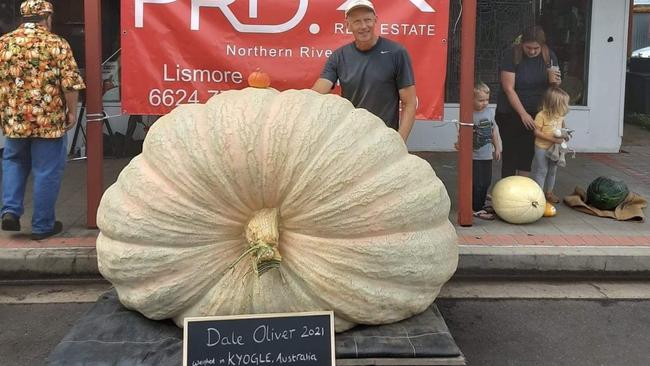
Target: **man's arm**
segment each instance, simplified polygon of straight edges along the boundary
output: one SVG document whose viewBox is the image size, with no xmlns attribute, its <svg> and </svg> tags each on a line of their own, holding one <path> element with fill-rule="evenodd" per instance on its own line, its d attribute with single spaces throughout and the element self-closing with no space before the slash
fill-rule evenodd
<svg viewBox="0 0 650 366">
<path fill-rule="evenodd" d="M 323 78 L 319 78 L 314 84 L 312 87 L 312 90 L 316 91 L 322 94 L 327 94 L 331 91 L 333 84 L 330 80 Z"/>
<path fill-rule="evenodd" d="M 77 119 L 77 107 L 79 92 L 75 90 L 65 90 L 64 93 L 67 108 L 66 121 L 67 121 L 66 126 L 66 130 L 73 128 L 76 123 Z"/>
<path fill-rule="evenodd" d="M 417 99 L 416 96 L 416 90 L 414 85 L 409 86 L 399 90 L 399 94 L 402 107 L 402 112 L 398 131 L 404 142 L 406 142 L 414 123 L 415 119 Z"/>
<path fill-rule="evenodd" d="M 79 97 L 79 91 L 86 88 L 85 84 L 81 76 L 75 59 L 74 59 L 72 51 L 67 41 L 61 39 L 59 47 L 62 49 L 62 55 L 65 50 L 65 58 L 59 60 L 59 66 L 61 70 L 61 86 L 63 90 L 67 108 L 66 117 L 66 130 L 73 128 L 76 123 L 77 104 Z"/>
</svg>

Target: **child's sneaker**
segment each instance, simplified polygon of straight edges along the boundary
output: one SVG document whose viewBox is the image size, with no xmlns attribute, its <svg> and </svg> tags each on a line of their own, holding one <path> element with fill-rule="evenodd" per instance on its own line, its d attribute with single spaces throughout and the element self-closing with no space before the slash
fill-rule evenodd
<svg viewBox="0 0 650 366">
<path fill-rule="evenodd" d="M 493 207 L 494 206 L 488 205 L 485 206 L 481 209 L 484 210 L 489 213 L 494 214 L 495 214 L 495 211 Z"/>
<path fill-rule="evenodd" d="M 495 215 L 494 213 L 490 213 L 483 209 L 475 212 L 473 212 L 473 216 L 484 220 L 494 220 L 496 216 Z"/>
</svg>

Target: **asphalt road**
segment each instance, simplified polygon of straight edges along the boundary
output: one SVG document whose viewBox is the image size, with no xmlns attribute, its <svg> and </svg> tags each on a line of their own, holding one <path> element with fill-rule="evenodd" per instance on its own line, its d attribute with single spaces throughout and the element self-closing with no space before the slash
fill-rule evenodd
<svg viewBox="0 0 650 366">
<path fill-rule="evenodd" d="M 510 298 L 488 299 L 478 299 L 445 297 L 436 302 L 469 365 L 485 366 L 492 365 L 505 365 L 546 366 L 550 365 L 593 366 L 601 365 L 614 366 L 650 365 L 650 300 L 646 298 L 618 300 L 604 299 L 514 299 Z M 44 365 L 47 356 L 69 330 L 74 323 L 92 304 L 75 302 L 48 304 L 42 297 L 39 304 L 13 303 L 0 303 L 0 366 L 23 365 Z M 51 297 L 57 302 L 62 298 Z"/>
<path fill-rule="evenodd" d="M 48 355 L 65 335 L 75 322 L 93 304 L 87 303 L 64 303 L 62 304 L 4 304 L 0 305 L 0 365 L 4 366 L 33 365 L 45 365 L 45 361 Z"/>
<path fill-rule="evenodd" d="M 531 365 L 547 366 L 551 365 L 592 366 L 604 365 L 617 366 L 650 365 L 650 300 L 623 301 L 601 300 L 466 300 L 441 299 L 436 302 L 457 344 L 466 357 L 468 365 L 486 366 L 493 365 Z"/>
</svg>

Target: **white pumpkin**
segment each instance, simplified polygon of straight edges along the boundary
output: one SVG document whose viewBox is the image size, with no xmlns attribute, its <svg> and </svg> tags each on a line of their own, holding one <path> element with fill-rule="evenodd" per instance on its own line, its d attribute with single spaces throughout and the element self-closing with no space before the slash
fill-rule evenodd
<svg viewBox="0 0 650 366">
<path fill-rule="evenodd" d="M 543 191 L 535 181 L 527 177 L 519 176 L 511 176 L 502 179 L 496 183 L 492 191 L 492 203 L 495 211 L 500 218 L 510 223 L 517 224 L 523 224 L 535 222 L 543 216 L 546 205 L 546 200 Z"/>
<path fill-rule="evenodd" d="M 334 310 L 336 331 L 342 331 L 360 323 L 377 324 L 394 322 L 424 311 L 435 299 L 442 285 L 452 276 L 458 263 L 457 234 L 448 219 L 450 202 L 444 186 L 426 161 L 408 153 L 398 133 L 386 127 L 379 118 L 335 95 L 322 95 L 309 90 L 281 92 L 271 89 L 248 88 L 240 91 L 227 91 L 209 100 L 205 105 L 182 105 L 157 121 L 144 142 L 143 153 L 132 160 L 102 198 L 98 213 L 97 255 L 100 272 L 114 285 L 123 304 L 153 319 L 171 318 L 181 327 L 184 317 L 197 316 L 324 310 Z"/>
</svg>

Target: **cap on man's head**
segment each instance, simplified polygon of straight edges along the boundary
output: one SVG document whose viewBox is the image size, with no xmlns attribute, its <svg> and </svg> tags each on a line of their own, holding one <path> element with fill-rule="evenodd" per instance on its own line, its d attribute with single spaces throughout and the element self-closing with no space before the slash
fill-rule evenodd
<svg viewBox="0 0 650 366">
<path fill-rule="evenodd" d="M 374 6 L 371 1 L 367 0 L 352 0 L 347 6 L 345 10 L 345 17 L 347 18 L 349 13 L 353 10 L 359 8 L 366 8 L 370 10 L 375 14 L 375 10 Z"/>
<path fill-rule="evenodd" d="M 49 1 L 43 0 L 27 0 L 21 3 L 20 10 L 22 17 L 35 16 L 54 13 L 53 6 Z"/>
</svg>

